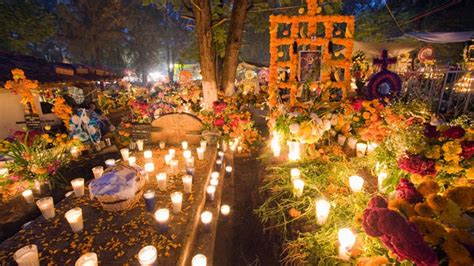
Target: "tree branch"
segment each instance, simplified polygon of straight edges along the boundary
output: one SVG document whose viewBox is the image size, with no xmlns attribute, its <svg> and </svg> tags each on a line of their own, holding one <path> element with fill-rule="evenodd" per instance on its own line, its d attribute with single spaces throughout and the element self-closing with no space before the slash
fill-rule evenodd
<svg viewBox="0 0 474 266">
<path fill-rule="evenodd" d="M 221 20 L 215 23 L 213 23 L 212 28 L 214 28 L 224 23 L 225 22 L 231 20 L 228 18 L 222 18 Z"/>
<path fill-rule="evenodd" d="M 202 11 L 201 7 L 198 6 L 200 5 L 198 5 L 193 1 L 195 0 L 190 0 L 190 1 L 195 8 L 200 12 Z"/>
</svg>

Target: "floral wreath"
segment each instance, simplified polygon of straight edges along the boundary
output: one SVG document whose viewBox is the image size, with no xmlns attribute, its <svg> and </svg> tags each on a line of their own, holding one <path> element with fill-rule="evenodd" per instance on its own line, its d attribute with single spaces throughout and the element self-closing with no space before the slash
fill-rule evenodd
<svg viewBox="0 0 474 266">
<path fill-rule="evenodd" d="M 70 134 L 72 138 L 78 139 L 82 142 L 90 141 L 94 143 L 100 142 L 102 136 L 101 135 L 98 119 L 88 116 L 86 109 L 79 109 L 77 115 L 73 115 L 70 120 L 69 126 Z"/>
</svg>

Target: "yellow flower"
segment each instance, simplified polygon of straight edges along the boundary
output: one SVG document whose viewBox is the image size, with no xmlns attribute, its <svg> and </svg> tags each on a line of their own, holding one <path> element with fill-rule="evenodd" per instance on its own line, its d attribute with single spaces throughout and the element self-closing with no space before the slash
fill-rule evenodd
<svg viewBox="0 0 474 266">
<path fill-rule="evenodd" d="M 432 180 L 423 180 L 425 181 L 421 182 L 417 188 L 418 193 L 419 192 L 425 197 L 429 195 L 434 193 L 438 193 L 439 189 L 439 186 L 437 182 Z"/>
<path fill-rule="evenodd" d="M 445 160 L 448 161 L 459 161 L 459 155 L 462 151 L 462 148 L 460 144 L 454 141 L 447 141 L 442 147 L 442 149 L 444 153 L 443 155 Z"/>
<path fill-rule="evenodd" d="M 466 170 L 466 178 L 469 179 L 474 179 L 474 167 L 472 167 Z"/>
<path fill-rule="evenodd" d="M 449 174 L 454 174 L 459 172 L 463 170 L 463 168 L 459 165 L 459 161 L 455 160 L 453 160 L 444 167 L 444 170 Z"/>
<path fill-rule="evenodd" d="M 415 210 L 418 215 L 425 217 L 431 217 L 434 213 L 432 209 L 431 209 L 427 203 L 420 203 L 422 202 L 415 204 Z"/>
<path fill-rule="evenodd" d="M 354 116 L 353 119 L 353 121 L 357 122 L 361 119 L 357 116 Z"/>
<path fill-rule="evenodd" d="M 468 250 L 461 244 L 452 238 L 448 238 L 442 245 L 442 248 L 445 252 L 449 258 L 450 262 L 450 265 L 472 265 L 473 261 Z"/>
<path fill-rule="evenodd" d="M 436 145 L 429 148 L 429 149 L 425 151 L 425 155 L 427 158 L 434 159 L 439 159 L 441 155 L 441 147 L 438 145 Z"/>
<path fill-rule="evenodd" d="M 363 114 L 363 118 L 366 120 L 370 118 L 370 113 L 368 112 L 364 112 Z"/>
<path fill-rule="evenodd" d="M 448 198 L 455 202 L 458 205 L 463 208 L 467 208 L 473 205 L 474 201 L 474 187 L 464 186 L 459 186 L 457 187 L 452 187 L 444 191 L 443 195 Z"/>
<path fill-rule="evenodd" d="M 417 214 L 416 213 L 414 207 L 408 203 L 408 202 L 402 199 L 391 199 L 388 204 L 388 208 L 399 212 L 408 218 L 413 216 Z"/>
<path fill-rule="evenodd" d="M 434 245 L 438 245 L 443 239 L 447 233 L 442 224 L 433 220 L 429 218 L 421 217 L 413 217 L 409 219 L 412 222 L 417 226 L 417 228 L 424 237 L 424 240 L 430 244 Z"/>
</svg>

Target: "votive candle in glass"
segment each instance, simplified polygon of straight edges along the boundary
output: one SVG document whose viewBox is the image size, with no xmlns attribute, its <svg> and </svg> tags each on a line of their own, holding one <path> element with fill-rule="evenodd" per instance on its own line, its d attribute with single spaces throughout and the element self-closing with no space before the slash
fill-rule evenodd
<svg viewBox="0 0 474 266">
<path fill-rule="evenodd" d="M 357 141 L 358 140 L 353 137 L 349 137 L 347 140 L 347 141 L 349 148 L 354 150 L 356 147 Z"/>
<path fill-rule="evenodd" d="M 78 158 L 80 154 L 80 149 L 79 151 L 78 147 L 74 146 L 72 148 L 71 146 L 70 152 L 72 157 L 74 158 Z"/>
<path fill-rule="evenodd" d="M 187 150 L 188 148 L 188 142 L 186 141 L 182 141 L 181 144 L 183 150 Z"/>
<path fill-rule="evenodd" d="M 169 149 L 168 152 L 169 155 L 171 155 L 171 158 L 174 159 L 176 154 L 176 150 L 174 149 Z"/>
<path fill-rule="evenodd" d="M 220 160 L 224 160 L 225 153 L 223 151 L 219 151 L 218 154 L 218 156 Z"/>
<path fill-rule="evenodd" d="M 198 157 L 199 160 L 203 160 L 204 158 L 204 149 L 201 147 L 200 147 L 196 148 L 196 149 Z"/>
<path fill-rule="evenodd" d="M 330 203 L 327 201 L 323 199 L 321 199 L 316 201 L 316 213 L 317 223 L 320 225 L 324 224 L 326 221 L 328 217 L 330 209 Z"/>
<path fill-rule="evenodd" d="M 170 194 L 171 198 L 171 199 L 173 211 L 174 214 L 177 214 L 181 212 L 183 196 L 182 192 L 174 192 Z"/>
<path fill-rule="evenodd" d="M 187 159 L 191 158 L 192 154 L 190 150 L 184 150 L 183 152 L 183 156 L 186 160 Z"/>
<path fill-rule="evenodd" d="M 151 159 L 153 155 L 151 150 L 145 150 L 144 153 L 144 158 L 147 159 Z"/>
<path fill-rule="evenodd" d="M 214 201 L 215 197 L 216 187 L 211 185 L 209 186 L 208 186 L 206 190 L 207 194 L 207 197 L 209 201 Z"/>
<path fill-rule="evenodd" d="M 290 171 L 291 179 L 292 181 L 296 179 L 299 179 L 301 175 L 301 173 L 299 169 L 297 168 L 292 168 Z"/>
<path fill-rule="evenodd" d="M 194 167 L 194 158 L 193 156 L 191 157 L 186 159 L 186 166 L 187 168 L 191 168 Z"/>
<path fill-rule="evenodd" d="M 169 166 L 170 164 L 171 159 L 172 161 L 172 156 L 169 154 L 168 154 L 164 156 L 165 162 L 165 164 Z"/>
<path fill-rule="evenodd" d="M 96 253 L 92 252 L 89 252 L 84 254 L 76 261 L 75 266 L 98 266 L 98 257 Z"/>
<path fill-rule="evenodd" d="M 220 175 L 219 172 L 215 171 L 214 170 L 211 174 L 211 179 L 218 179 Z"/>
<path fill-rule="evenodd" d="M 40 199 L 36 202 L 36 203 L 42 214 L 44 218 L 48 220 L 54 218 L 55 214 L 55 209 L 53 199 L 52 197 L 45 197 Z"/>
<path fill-rule="evenodd" d="M 143 151 L 144 144 L 144 140 L 137 140 L 136 142 L 138 150 L 139 151 Z"/>
<path fill-rule="evenodd" d="M 65 213 L 65 217 L 67 220 L 73 232 L 79 232 L 83 230 L 83 222 L 82 209 L 78 207 L 77 207 L 70 210 Z"/>
<path fill-rule="evenodd" d="M 217 186 L 219 182 L 219 180 L 217 179 L 211 179 L 210 181 L 210 185 L 216 187 L 217 187 Z"/>
<path fill-rule="evenodd" d="M 157 262 L 157 250 L 154 246 L 150 245 L 148 246 L 146 246 L 141 249 L 138 254 L 138 259 L 141 266 L 155 266 Z"/>
<path fill-rule="evenodd" d="M 107 168 L 115 166 L 116 161 L 114 160 L 116 159 L 107 159 L 105 162 L 105 164 Z"/>
<path fill-rule="evenodd" d="M 153 212 L 155 208 L 155 204 L 156 200 L 155 195 L 155 191 L 153 190 L 146 190 L 143 195 L 146 207 L 146 210 L 149 212 Z"/>
<path fill-rule="evenodd" d="M 230 212 L 230 206 L 228 205 L 222 205 L 220 209 L 222 215 L 224 216 L 228 216 Z"/>
<path fill-rule="evenodd" d="M 193 179 L 192 175 L 185 175 L 182 177 L 183 187 L 184 193 L 192 193 L 192 179 Z"/>
<path fill-rule="evenodd" d="M 84 179 L 82 178 L 76 178 L 71 181 L 71 184 L 74 191 L 76 197 L 80 197 L 84 196 Z"/>
<path fill-rule="evenodd" d="M 13 256 L 14 259 L 19 266 L 38 266 L 40 265 L 39 260 L 38 250 L 36 245 L 32 244 L 33 245 L 28 245 L 21 248 L 16 251 Z"/>
<path fill-rule="evenodd" d="M 129 148 L 123 148 L 120 150 L 123 161 L 128 161 L 130 153 Z"/>
<path fill-rule="evenodd" d="M 174 174 L 177 174 L 178 173 L 179 161 L 177 160 L 171 160 L 170 163 L 171 172 Z"/>
<path fill-rule="evenodd" d="M 207 148 L 207 142 L 203 140 L 204 141 L 200 141 L 200 146 L 203 150 L 203 152 L 205 152 Z"/>
<path fill-rule="evenodd" d="M 289 160 L 294 161 L 299 160 L 300 158 L 300 142 L 296 141 L 288 141 L 289 152 L 288 156 Z"/>
<path fill-rule="evenodd" d="M 230 177 L 233 169 L 232 166 L 226 166 L 225 169 L 225 175 L 226 177 Z"/>
<path fill-rule="evenodd" d="M 93 167 L 92 170 L 93 174 L 95 179 L 99 178 L 103 175 L 104 169 L 104 167 L 102 166 L 95 166 L 97 167 Z"/>
<path fill-rule="evenodd" d="M 367 144 L 365 143 L 357 143 L 356 146 L 356 153 L 357 157 L 362 157 L 366 154 L 367 148 Z"/>
<path fill-rule="evenodd" d="M 131 155 L 128 159 L 129 166 L 135 166 L 136 164 L 136 157 L 132 156 Z"/>
<path fill-rule="evenodd" d="M 337 140 L 337 141 L 340 146 L 344 146 L 345 143 L 347 138 L 345 135 L 341 134 L 339 134 Z"/>
<path fill-rule="evenodd" d="M 204 211 L 201 215 L 200 217 L 205 231 L 208 232 L 210 231 L 211 227 L 212 218 L 213 214 L 209 211 Z"/>
<path fill-rule="evenodd" d="M 163 172 L 156 174 L 156 179 L 158 184 L 158 188 L 162 191 L 166 191 L 167 187 L 167 174 Z"/>
<path fill-rule="evenodd" d="M 150 173 L 154 171 L 155 169 L 154 163 L 150 162 L 149 162 L 145 164 L 145 171 L 148 173 Z"/>
<path fill-rule="evenodd" d="M 161 208 L 163 209 L 159 209 L 154 213 L 155 219 L 158 223 L 159 225 L 160 231 L 164 232 L 168 230 L 169 211 L 167 208 Z"/>
<path fill-rule="evenodd" d="M 216 171 L 220 171 L 222 167 L 222 160 L 218 159 L 216 161 Z"/>
<path fill-rule="evenodd" d="M 34 200 L 33 193 L 31 189 L 28 189 L 24 191 L 23 190 L 22 195 L 25 199 L 28 204 L 30 204 L 34 202 Z"/>
<path fill-rule="evenodd" d="M 349 183 L 351 190 L 355 193 L 361 192 L 363 187 L 364 181 L 364 180 L 362 177 L 355 175 L 349 177 Z"/>
<path fill-rule="evenodd" d="M 201 254 L 196 254 L 192 259 L 192 266 L 207 266 L 207 259 L 205 255 Z"/>
<path fill-rule="evenodd" d="M 343 228 L 338 231 L 339 249 L 339 257 L 343 260 L 349 260 L 350 258 L 351 249 L 352 249 L 356 241 L 356 235 L 348 228 Z"/>
<path fill-rule="evenodd" d="M 295 196 L 299 197 L 300 196 L 303 194 L 304 185 L 305 185 L 304 181 L 301 179 L 295 179 L 293 180 L 294 192 Z"/>
</svg>

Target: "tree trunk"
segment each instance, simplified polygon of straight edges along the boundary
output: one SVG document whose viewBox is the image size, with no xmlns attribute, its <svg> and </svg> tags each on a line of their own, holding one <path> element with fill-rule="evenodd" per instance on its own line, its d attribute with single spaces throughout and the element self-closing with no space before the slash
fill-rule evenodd
<svg viewBox="0 0 474 266">
<path fill-rule="evenodd" d="M 202 79 L 203 95 L 205 108 L 210 108 L 213 102 L 217 100 L 217 85 L 216 78 L 215 59 L 212 40 L 212 22 L 210 0 L 195 0 L 193 4 L 193 10 L 196 20 L 196 31 L 198 42 L 200 57 L 200 63 Z"/>
<path fill-rule="evenodd" d="M 224 90 L 226 95 L 229 96 L 234 93 L 234 86 L 239 57 L 239 53 L 242 39 L 247 11 L 248 0 L 234 0 L 227 40 L 226 47 L 221 85 Z"/>
</svg>

